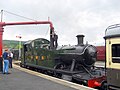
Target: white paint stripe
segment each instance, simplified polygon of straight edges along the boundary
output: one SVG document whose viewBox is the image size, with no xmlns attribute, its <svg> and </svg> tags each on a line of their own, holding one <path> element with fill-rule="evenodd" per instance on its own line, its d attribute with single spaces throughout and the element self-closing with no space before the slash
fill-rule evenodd
<svg viewBox="0 0 120 90">
<path fill-rule="evenodd" d="M 13 67 L 17 69 L 28 73 L 33 75 L 38 76 L 51 81 L 61 84 L 65 86 L 66 86 L 79 90 L 98 90 L 96 89 L 90 88 L 85 86 L 74 83 L 64 80 L 60 79 L 50 76 L 37 72 L 23 68 L 21 68 L 21 67 L 14 64 L 13 63 Z"/>
</svg>

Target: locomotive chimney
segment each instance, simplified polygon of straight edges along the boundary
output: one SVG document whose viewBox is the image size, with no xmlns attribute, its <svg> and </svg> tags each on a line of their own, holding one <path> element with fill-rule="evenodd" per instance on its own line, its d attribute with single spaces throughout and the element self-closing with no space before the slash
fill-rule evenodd
<svg viewBox="0 0 120 90">
<path fill-rule="evenodd" d="M 78 45 L 79 45 L 83 44 L 84 35 L 78 35 L 76 36 L 78 41 Z"/>
</svg>

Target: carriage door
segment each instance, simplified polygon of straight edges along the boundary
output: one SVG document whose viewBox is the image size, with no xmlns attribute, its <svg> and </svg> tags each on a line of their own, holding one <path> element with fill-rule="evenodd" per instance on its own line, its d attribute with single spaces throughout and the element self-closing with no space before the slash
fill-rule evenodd
<svg viewBox="0 0 120 90">
<path fill-rule="evenodd" d="M 120 86 L 120 38 L 109 38 L 111 39 L 107 39 L 106 42 L 106 60 L 107 62 L 106 61 L 107 67 L 107 78 L 108 84 L 115 86 Z"/>
</svg>

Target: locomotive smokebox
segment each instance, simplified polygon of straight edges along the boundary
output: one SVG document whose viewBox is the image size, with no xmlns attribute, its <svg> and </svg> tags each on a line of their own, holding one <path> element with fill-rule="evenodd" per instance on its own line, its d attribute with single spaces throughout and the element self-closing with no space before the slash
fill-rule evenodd
<svg viewBox="0 0 120 90">
<path fill-rule="evenodd" d="M 76 36 L 78 41 L 78 45 L 79 45 L 83 44 L 84 35 L 78 35 Z"/>
</svg>

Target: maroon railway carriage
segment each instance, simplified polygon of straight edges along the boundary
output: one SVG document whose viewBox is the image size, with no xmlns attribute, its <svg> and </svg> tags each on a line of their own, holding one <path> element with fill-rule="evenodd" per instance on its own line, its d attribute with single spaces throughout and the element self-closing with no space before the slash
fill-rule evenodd
<svg viewBox="0 0 120 90">
<path fill-rule="evenodd" d="M 105 61 L 105 46 L 96 46 L 97 50 L 97 60 L 100 61 Z"/>
</svg>

